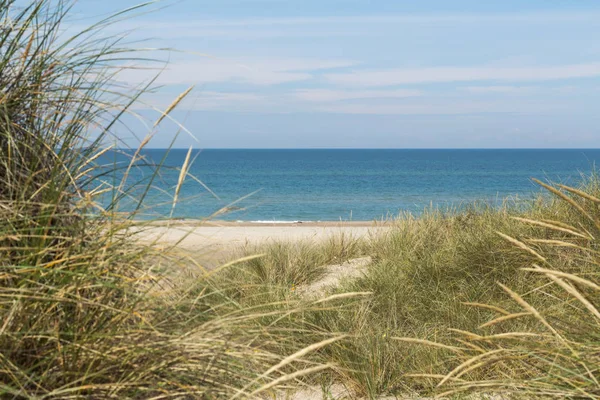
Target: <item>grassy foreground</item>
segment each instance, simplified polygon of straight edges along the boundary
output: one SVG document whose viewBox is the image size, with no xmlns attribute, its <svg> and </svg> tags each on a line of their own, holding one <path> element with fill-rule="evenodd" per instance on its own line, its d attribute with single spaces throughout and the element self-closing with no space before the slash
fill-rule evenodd
<svg viewBox="0 0 600 400">
<path fill-rule="evenodd" d="M 137 244 L 130 227 L 143 206 L 159 168 L 143 182 L 130 182 L 129 171 L 140 166 L 151 167 L 139 152 L 160 130 L 163 122 L 182 97 L 157 114 L 138 150 L 128 152 L 131 160 L 124 165 L 100 165 L 112 142 L 120 147 L 119 134 L 127 130 L 122 117 L 133 113 L 132 107 L 151 87 L 152 81 L 138 87 L 127 87 L 118 74 L 138 61 L 147 61 L 143 52 L 129 46 L 125 35 L 110 35 L 105 28 L 148 5 L 143 4 L 107 18 L 77 33 L 63 27 L 73 3 L 60 0 L 34 0 L 27 2 L 0 0 L 0 399 L 130 398 L 157 399 L 257 397 L 276 385 L 293 384 L 300 377 L 329 367 L 304 359 L 303 355 L 328 344 L 335 336 L 298 354 L 271 352 L 261 339 L 270 329 L 255 330 L 263 315 L 251 307 L 224 316 L 205 303 L 204 294 L 168 287 L 169 281 L 157 271 L 176 268 L 185 258 L 175 250 Z M 133 212 L 121 213 L 118 204 L 132 193 L 142 193 Z M 187 172 L 188 160 L 181 168 L 179 184 L 173 190 L 173 206 Z"/>
<path fill-rule="evenodd" d="M 100 166 L 98 162 L 123 130 L 122 119 L 149 87 L 124 88 L 117 75 L 130 63 L 143 55 L 123 44 L 123 36 L 104 36 L 103 29 L 128 13 L 121 13 L 69 37 L 61 28 L 70 4 L 59 0 L 34 0 L 18 8 L 12 0 L 0 0 L 0 375 L 0 397 L 16 399 L 113 398 L 152 399 L 273 397 L 277 391 L 307 383 L 327 390 L 334 382 L 347 386 L 351 397 L 374 397 L 384 394 L 420 394 L 459 395 L 476 392 L 511 394 L 515 397 L 599 398 L 600 329 L 598 262 L 600 183 L 593 176 L 579 189 L 547 185 L 551 197 L 541 198 L 526 210 L 478 206 L 457 214 L 431 211 L 418 218 L 402 217 L 386 235 L 363 241 L 341 236 L 323 244 L 293 243 L 246 250 L 245 259 L 174 287 L 161 272 L 185 267 L 195 261 L 178 249 L 136 242 L 132 227 L 137 213 L 119 213 L 119 201 L 130 194 L 151 192 L 154 175 L 145 182 L 128 182 L 129 170 L 148 163 L 135 150 L 128 165 Z M 325 298 L 305 299 L 296 288 L 319 279 L 326 264 L 365 255 L 374 259 L 363 278 L 343 283 Z M 181 97 L 153 120 L 140 149 L 157 133 Z M 173 193 L 174 206 L 189 166 L 186 160 Z M 120 182 L 109 182 L 110 168 L 125 171 Z M 112 195 L 109 206 L 97 204 L 98 195 Z"/>
<path fill-rule="evenodd" d="M 407 394 L 454 396 L 477 393 L 501 394 L 507 398 L 600 398 L 600 340 L 600 302 L 598 236 L 600 232 L 600 181 L 593 175 L 579 189 L 541 184 L 549 191 L 524 210 L 508 205 L 500 210 L 480 205 L 459 213 L 427 212 L 418 218 L 408 216 L 398 219 L 386 234 L 368 239 L 337 238 L 322 244 L 281 243 L 247 250 L 247 254 L 266 253 L 264 257 L 248 261 L 214 277 L 214 287 L 236 300 L 229 309 L 267 303 L 276 304 L 271 310 L 293 310 L 305 301 L 295 288 L 319 278 L 323 265 L 368 254 L 373 260 L 363 278 L 344 282 L 330 293 L 340 296 L 338 305 L 329 309 L 263 318 L 260 326 L 292 332 L 274 346 L 273 351 L 292 351 L 331 335 L 345 334 L 345 338 L 323 349 L 311 358 L 316 362 L 335 364 L 331 370 L 308 381 L 324 388 L 340 382 L 356 397 L 375 397 L 388 394 L 402 396 Z M 354 293 L 352 298 L 344 299 L 342 293 Z"/>
</svg>

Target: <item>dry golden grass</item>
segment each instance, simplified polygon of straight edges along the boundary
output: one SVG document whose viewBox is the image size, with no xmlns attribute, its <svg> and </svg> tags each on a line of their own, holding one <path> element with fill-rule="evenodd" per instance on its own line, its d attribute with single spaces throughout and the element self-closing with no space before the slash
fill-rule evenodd
<svg viewBox="0 0 600 400">
<path fill-rule="evenodd" d="M 524 391 L 526 379 L 545 376 L 553 371 L 539 367 L 531 368 L 512 359 L 513 354 L 498 349 L 517 343 L 547 350 L 555 346 L 570 348 L 572 341 L 570 333 L 593 339 L 597 334 L 587 326 L 596 319 L 597 301 L 592 295 L 598 288 L 598 274 L 595 219 L 598 214 L 595 199 L 599 192 L 596 176 L 584 179 L 581 188 L 562 188 L 573 196 L 567 202 L 563 196 L 544 196 L 524 208 L 508 206 L 499 210 L 480 204 L 461 212 L 428 211 L 418 218 L 405 215 L 385 234 L 371 239 L 322 244 L 275 244 L 248 251 L 266 253 L 265 257 L 239 264 L 215 278 L 216 285 L 234 298 L 238 307 L 268 300 L 281 310 L 305 300 L 294 291 L 296 286 L 320 279 L 323 265 L 362 256 L 370 256 L 374 260 L 365 277 L 346 282 L 331 293 L 371 293 L 323 310 L 310 310 L 286 319 L 268 318 L 262 322 L 266 326 L 296 332 L 276 345 L 280 349 L 303 347 L 327 335 L 344 333 L 349 336 L 319 352 L 314 362 L 333 363 L 332 371 L 311 383 L 344 383 L 357 397 L 414 393 L 426 394 L 480 391 L 498 393 L 508 388 L 505 379 L 509 376 L 518 396 L 528 397 L 532 391 Z M 588 382 L 594 382 L 596 369 L 588 363 L 581 371 L 588 370 Z M 556 392 L 566 395 L 564 388 Z"/>
<path fill-rule="evenodd" d="M 152 179 L 144 188 L 128 181 L 130 171 L 145 163 L 140 151 L 157 131 L 151 131 L 131 157 L 119 182 L 107 182 L 107 167 L 97 163 L 116 149 L 107 146 L 122 118 L 148 87 L 126 89 L 116 79 L 125 59 L 135 61 L 135 49 L 117 47 L 122 38 L 102 35 L 105 26 L 146 5 L 142 4 L 108 18 L 74 36 L 65 36 L 60 24 L 69 13 L 70 3 L 60 0 L 34 0 L 18 7 L 12 1 L 0 0 L 0 93 L 0 346 L 0 397 L 17 399 L 118 398 L 158 399 L 256 397 L 284 382 L 292 386 L 300 376 L 330 368 L 325 364 L 305 360 L 305 356 L 331 342 L 286 353 L 273 352 L 266 345 L 279 334 L 259 324 L 266 314 L 282 318 L 299 310 L 276 313 L 268 302 L 221 315 L 219 308 L 236 300 L 213 292 L 197 292 L 188 287 L 171 287 L 166 294 L 161 288 L 169 280 L 159 272 L 177 267 L 182 258 L 176 247 L 166 249 L 137 242 L 131 227 L 152 187 Z M 136 192 L 141 193 L 133 213 L 119 212 L 119 202 Z M 191 161 L 188 152 L 173 199 L 174 207 Z M 178 97 L 158 119 L 155 130 L 190 90 Z M 110 201 L 100 202 L 101 196 L 111 196 Z"/>
<path fill-rule="evenodd" d="M 70 9 L 62 0 L 34 0 L 18 10 L 11 1 L 0 0 L 0 47 L 0 265 L 0 396 L 4 398 L 242 398 L 272 395 L 282 385 L 294 387 L 300 381 L 324 386 L 342 382 L 356 397 L 412 393 L 447 395 L 475 392 L 510 393 L 517 397 L 599 398 L 600 335 L 598 260 L 600 181 L 594 175 L 577 188 L 538 182 L 553 196 L 542 196 L 526 208 L 508 206 L 498 209 L 479 204 L 458 212 L 427 211 L 419 217 L 403 215 L 387 234 L 367 240 L 341 236 L 319 244 L 280 244 L 246 250 L 246 257 L 202 277 L 174 287 L 162 272 L 194 261 L 175 246 L 166 248 L 137 243 L 132 225 L 142 209 L 157 172 L 142 187 L 129 181 L 129 172 L 145 162 L 141 151 L 190 90 L 186 90 L 158 117 L 152 129 L 131 156 L 120 182 L 95 181 L 108 173 L 97 161 L 116 150 L 106 145 L 122 118 L 149 86 L 126 91 L 114 81 L 124 59 L 135 58 L 135 49 L 119 48 L 119 38 L 98 39 L 114 18 L 108 18 L 72 38 L 61 36 L 60 24 Z M 322 299 L 302 298 L 294 288 L 321 278 L 324 265 L 368 255 L 373 261 L 364 277 L 345 282 Z M 190 177 L 191 156 L 188 152 L 172 197 L 176 206 L 183 182 Z M 132 213 L 120 213 L 120 201 L 132 196 L 137 203 Z M 98 202 L 101 196 L 112 196 L 108 204 Z"/>
</svg>

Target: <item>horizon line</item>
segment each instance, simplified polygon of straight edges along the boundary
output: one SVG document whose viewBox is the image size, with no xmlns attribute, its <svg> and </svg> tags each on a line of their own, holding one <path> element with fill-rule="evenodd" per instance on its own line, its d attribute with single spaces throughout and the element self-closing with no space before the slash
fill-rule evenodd
<svg viewBox="0 0 600 400">
<path fill-rule="evenodd" d="M 361 148 L 317 147 L 303 147 L 297 148 L 291 147 L 271 148 L 253 147 L 249 148 L 225 147 L 192 147 L 192 150 L 339 150 L 343 151 L 348 150 L 600 150 L 600 147 L 593 147 L 589 148 L 585 147 L 522 147 L 518 148 L 502 147 L 461 148 L 457 147 L 440 148 L 414 147 L 367 147 Z M 191 147 L 155 147 L 157 148 L 149 147 L 143 149 L 145 150 L 189 150 Z M 135 150 L 138 148 L 132 147 L 116 147 L 115 150 Z"/>
</svg>

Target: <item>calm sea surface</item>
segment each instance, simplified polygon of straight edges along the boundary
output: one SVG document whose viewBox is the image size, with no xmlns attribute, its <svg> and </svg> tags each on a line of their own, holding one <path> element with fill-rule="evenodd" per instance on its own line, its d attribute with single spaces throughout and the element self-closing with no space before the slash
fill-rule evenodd
<svg viewBox="0 0 600 400">
<path fill-rule="evenodd" d="M 195 180 L 188 178 L 182 187 L 178 203 L 173 212 L 174 217 L 203 218 L 224 207 L 236 210 L 216 217 L 220 219 L 252 221 L 283 221 L 368 220 L 396 215 L 401 211 L 419 212 L 431 205 L 445 208 L 463 206 L 478 199 L 496 204 L 507 196 L 527 199 L 540 189 L 529 178 L 549 179 L 576 185 L 582 173 L 589 174 L 600 159 L 600 149 L 585 150 L 354 150 L 194 150 L 190 173 L 211 189 L 218 198 L 212 195 Z M 142 205 L 146 216 L 167 216 L 172 212 L 171 197 L 177 184 L 179 172 L 176 168 L 183 164 L 187 150 L 146 150 L 143 154 L 155 163 L 160 163 L 164 156 L 164 167 L 152 182 L 153 186 Z M 142 167 L 131 172 L 128 182 L 147 184 L 152 176 L 152 168 Z M 132 210 L 142 193 L 141 185 L 130 192 L 131 197 L 120 204 L 122 210 Z M 124 166 L 125 158 L 121 155 L 106 156 L 104 161 L 115 160 Z M 104 177 L 105 180 L 120 179 L 123 171 Z"/>
</svg>

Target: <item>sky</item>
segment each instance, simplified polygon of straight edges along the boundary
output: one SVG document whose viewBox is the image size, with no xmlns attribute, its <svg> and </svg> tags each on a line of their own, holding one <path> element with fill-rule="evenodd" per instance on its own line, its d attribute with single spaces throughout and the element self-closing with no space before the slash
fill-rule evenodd
<svg viewBox="0 0 600 400">
<path fill-rule="evenodd" d="M 152 67 L 162 69 L 155 83 L 162 86 L 135 108 L 141 116 L 152 120 L 151 106 L 162 110 L 191 85 L 195 88 L 173 114 L 189 131 L 176 137 L 175 147 L 226 148 L 600 148 L 600 1 L 516 0 L 194 0 L 165 1 L 149 6 L 148 11 L 113 25 L 108 29 L 127 33 L 128 39 L 148 48 L 170 48 L 178 51 L 152 51 L 151 56 L 166 62 Z M 78 0 L 69 23 L 75 26 L 84 25 L 112 12 L 138 4 L 140 0 Z M 178 125 L 167 121 L 151 143 L 152 148 L 169 146 Z M 127 70 L 118 78 L 134 86 L 154 76 L 158 70 Z M 141 137 L 147 127 L 131 117 L 132 130 Z M 134 146 L 134 141 L 124 129 L 123 139 Z M 135 66 L 148 67 L 140 60 Z"/>
</svg>

